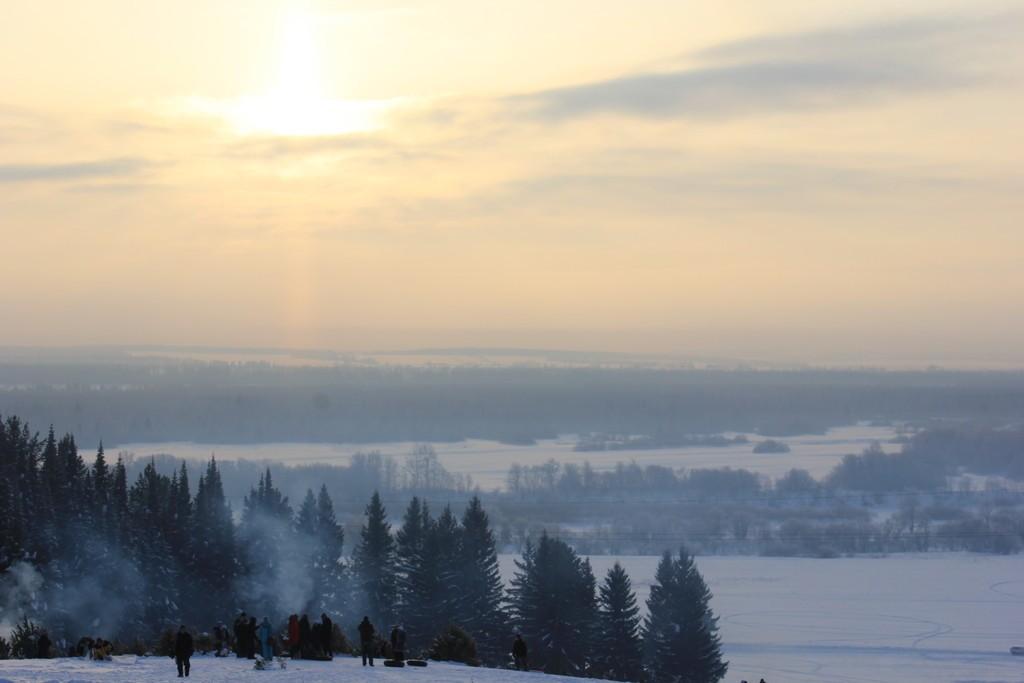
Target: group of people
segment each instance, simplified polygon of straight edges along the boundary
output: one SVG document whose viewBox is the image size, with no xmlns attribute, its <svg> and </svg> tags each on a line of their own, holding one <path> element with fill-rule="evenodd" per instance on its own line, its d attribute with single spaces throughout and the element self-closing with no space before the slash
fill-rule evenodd
<svg viewBox="0 0 1024 683">
<path fill-rule="evenodd" d="M 374 660 L 380 643 L 377 639 L 376 629 L 368 617 L 364 616 L 357 628 L 360 638 L 360 648 L 363 666 L 374 666 Z M 390 634 L 391 656 L 393 660 L 405 661 L 406 633 L 402 624 L 397 624 L 392 627 Z"/>
<path fill-rule="evenodd" d="M 252 659 L 259 655 L 264 659 L 272 659 L 274 651 L 274 641 L 273 630 L 268 617 L 264 616 L 261 622 L 257 623 L 256 617 L 247 615 L 243 610 L 234 622 L 235 650 L 237 657 Z"/>
<path fill-rule="evenodd" d="M 92 660 L 105 661 L 111 658 L 113 647 L 112 643 L 102 638 L 94 638 L 90 636 L 82 636 L 74 649 L 75 656 L 87 657 Z M 47 645 L 50 641 L 47 637 Z"/>
<path fill-rule="evenodd" d="M 323 613 L 319 621 L 311 624 L 308 616 L 304 614 L 300 617 L 296 614 L 291 614 L 288 621 L 287 638 L 288 652 L 293 659 L 297 658 L 319 660 L 328 660 L 333 659 L 334 624 L 327 614 Z"/>
</svg>

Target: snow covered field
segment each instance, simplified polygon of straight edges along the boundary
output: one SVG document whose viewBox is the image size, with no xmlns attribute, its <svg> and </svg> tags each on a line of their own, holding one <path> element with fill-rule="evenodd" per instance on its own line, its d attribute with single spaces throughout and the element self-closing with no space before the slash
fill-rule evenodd
<svg viewBox="0 0 1024 683">
<path fill-rule="evenodd" d="M 873 442 L 880 441 L 887 452 L 898 450 L 899 446 L 888 442 L 897 434 L 893 428 L 862 425 L 834 428 L 825 434 L 796 436 L 779 439 L 790 446 L 792 452 L 780 454 L 756 454 L 751 451 L 759 437 L 751 437 L 751 443 L 717 447 L 698 447 L 598 452 L 573 452 L 576 439 L 569 437 L 541 441 L 531 446 L 519 446 L 481 440 L 433 444 L 444 466 L 455 473 L 468 474 L 484 490 L 504 488 L 507 471 L 511 464 L 538 465 L 553 459 L 561 463 L 589 461 L 597 470 L 610 469 L 618 462 L 635 461 L 642 465 L 653 464 L 679 468 L 709 468 L 724 467 L 743 468 L 777 478 L 793 467 L 806 469 L 815 477 L 826 475 L 846 453 L 859 453 Z M 349 444 L 283 443 L 272 444 L 220 445 L 185 442 L 128 444 L 117 446 L 116 452 L 127 451 L 139 458 L 155 454 L 169 454 L 187 459 L 206 460 L 214 453 L 221 460 L 268 460 L 292 464 L 347 464 L 353 452 L 374 450 L 399 457 L 410 454 L 415 444 L 404 442 L 354 445 Z"/>
<path fill-rule="evenodd" d="M 1009 655 L 1011 645 L 1024 645 L 1024 558 L 938 553 L 831 559 L 735 557 L 698 557 L 698 565 L 714 594 L 712 606 L 719 618 L 725 658 L 731 663 L 726 681 L 766 679 L 767 683 L 884 683 L 1024 682 L 1024 658 Z M 659 557 L 592 557 L 591 562 L 599 581 L 617 558 L 629 572 L 640 601 L 645 602 Z M 507 582 L 514 571 L 513 556 L 501 556 L 502 572 Z"/>
<path fill-rule="evenodd" d="M 359 659 L 342 657 L 330 662 L 301 661 L 288 663 L 286 670 L 255 671 L 251 661 L 232 658 L 193 657 L 190 679 L 196 683 L 230 683 L 252 681 L 287 683 L 325 683 L 339 681 L 350 681 L 382 683 L 539 683 L 562 683 L 577 682 L 582 679 L 548 676 L 541 674 L 486 669 L 431 662 L 427 668 L 389 669 L 379 664 L 372 668 L 363 668 Z M 115 657 L 112 662 L 95 662 L 79 659 L 0 661 L 0 683 L 50 683 L 149 683 L 177 681 L 174 663 L 169 657 L 126 657 Z"/>
</svg>

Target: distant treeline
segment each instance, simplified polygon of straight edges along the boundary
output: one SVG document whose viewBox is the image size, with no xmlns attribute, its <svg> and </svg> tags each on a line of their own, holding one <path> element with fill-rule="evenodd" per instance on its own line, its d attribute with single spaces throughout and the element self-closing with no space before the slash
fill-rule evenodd
<svg viewBox="0 0 1024 683">
<path fill-rule="evenodd" d="M 821 432 L 830 427 L 871 420 L 920 422 L 948 418 L 1000 424 L 1024 415 L 1024 374 L 1003 373 L 828 371 L 741 371 L 572 368 L 290 368 L 256 364 L 150 362 L 0 364 L 0 413 L 18 414 L 35 424 L 64 424 L 83 443 L 190 441 L 219 443 L 314 442 L 363 443 L 398 441 L 448 442 L 477 437 L 520 444 L 567 433 L 645 435 L 661 444 L 683 443 L 693 435 L 732 432 L 780 435 Z"/>
</svg>

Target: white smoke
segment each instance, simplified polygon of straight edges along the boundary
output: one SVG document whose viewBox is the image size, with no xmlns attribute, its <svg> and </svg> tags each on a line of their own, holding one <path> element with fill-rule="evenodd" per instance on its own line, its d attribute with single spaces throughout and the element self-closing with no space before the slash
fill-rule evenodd
<svg viewBox="0 0 1024 683">
<path fill-rule="evenodd" d="M 29 562 L 18 561 L 0 576 L 0 636 L 5 637 L 23 617 L 33 618 L 39 610 L 42 599 L 43 577 Z"/>
</svg>

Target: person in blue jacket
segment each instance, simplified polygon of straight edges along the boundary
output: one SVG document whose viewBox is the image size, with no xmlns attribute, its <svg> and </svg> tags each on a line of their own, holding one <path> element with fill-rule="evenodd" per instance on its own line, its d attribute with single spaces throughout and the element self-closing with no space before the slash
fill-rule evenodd
<svg viewBox="0 0 1024 683">
<path fill-rule="evenodd" d="M 273 651 L 270 642 L 272 628 L 268 617 L 264 616 L 258 631 L 258 636 L 261 648 L 261 655 L 266 660 L 273 660 Z"/>
</svg>

